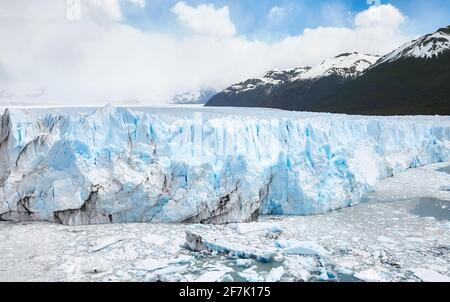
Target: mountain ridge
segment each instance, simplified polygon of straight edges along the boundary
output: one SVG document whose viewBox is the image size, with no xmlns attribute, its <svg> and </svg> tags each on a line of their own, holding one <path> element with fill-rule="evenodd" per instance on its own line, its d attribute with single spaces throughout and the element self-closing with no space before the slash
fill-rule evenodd
<svg viewBox="0 0 450 302">
<path fill-rule="evenodd" d="M 276 108 L 288 110 L 373 115 L 388 115 L 437 114 L 450 115 L 450 25 L 439 29 L 435 32 L 406 43 L 395 50 L 381 57 L 356 53 L 345 53 L 324 61 L 319 65 L 309 69 L 290 81 L 286 82 L 272 90 L 267 94 L 237 93 L 230 95 L 219 93 L 212 98 L 205 106 L 231 106 Z M 331 63 L 345 61 L 340 65 Z"/>
</svg>

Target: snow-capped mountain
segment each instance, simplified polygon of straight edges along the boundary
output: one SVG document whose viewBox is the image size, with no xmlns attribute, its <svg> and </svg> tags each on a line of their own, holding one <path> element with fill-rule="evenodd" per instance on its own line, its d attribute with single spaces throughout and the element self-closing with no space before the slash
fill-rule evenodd
<svg viewBox="0 0 450 302">
<path fill-rule="evenodd" d="M 271 90 L 269 94 L 261 95 L 253 95 L 248 93 L 228 94 L 224 92 L 214 96 L 206 106 L 224 106 L 265 107 L 305 111 L 345 113 L 349 114 L 390 115 L 431 114 L 450 115 L 450 25 L 413 41 L 407 43 L 390 53 L 382 57 L 353 53 L 348 53 L 329 59 Z"/>
<path fill-rule="evenodd" d="M 204 104 L 208 102 L 212 96 L 213 96 L 219 92 L 216 89 L 212 88 L 208 88 L 202 87 L 202 88 L 190 90 L 184 93 L 176 95 L 172 98 L 171 103 L 176 104 Z"/>
<path fill-rule="evenodd" d="M 314 67 L 302 67 L 291 69 L 269 71 L 260 78 L 252 79 L 233 85 L 222 92 L 214 96 L 207 104 L 207 106 L 233 106 L 256 107 L 279 107 L 271 105 L 272 99 L 284 91 L 289 90 L 295 86 L 301 86 L 303 90 L 308 90 L 317 82 L 322 82 L 322 79 L 327 78 L 336 83 L 357 77 L 380 58 L 374 55 L 356 53 L 345 53 L 326 60 Z M 327 89 L 325 86 L 320 89 Z"/>
<path fill-rule="evenodd" d="M 411 58 L 425 58 L 427 59 L 436 58 L 440 55 L 450 50 L 450 26 L 446 26 L 448 27 L 441 28 L 434 33 L 426 35 L 420 38 L 405 44 L 399 48 L 388 54 L 381 59 L 377 64 L 377 65 L 381 64 L 385 62 L 392 62 L 400 59 Z"/>
<path fill-rule="evenodd" d="M 311 69 L 310 67 L 297 67 L 299 68 L 287 69 L 277 69 L 267 72 L 262 76 L 258 78 L 251 79 L 235 84 L 228 88 L 224 90 L 224 94 L 238 94 L 244 92 L 252 91 L 260 88 L 269 90 L 272 88 L 284 84 L 293 80 L 301 75 Z"/>
<path fill-rule="evenodd" d="M 336 75 L 344 78 L 348 78 L 355 77 L 361 74 L 363 71 L 372 66 L 380 57 L 375 55 L 366 54 L 362 54 L 355 52 L 353 53 L 345 53 L 324 61 L 320 64 L 312 68 L 306 72 L 298 76 L 295 80 L 299 80 L 312 79 Z"/>
</svg>

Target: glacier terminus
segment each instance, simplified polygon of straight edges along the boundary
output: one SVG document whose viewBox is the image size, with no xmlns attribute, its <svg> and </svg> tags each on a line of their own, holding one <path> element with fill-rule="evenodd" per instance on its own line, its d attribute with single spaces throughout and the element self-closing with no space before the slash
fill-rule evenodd
<svg viewBox="0 0 450 302">
<path fill-rule="evenodd" d="M 450 160 L 450 116 L 364 117 L 322 113 L 288 112 L 269 109 L 241 108 L 105 107 L 68 108 L 0 108 L 0 219 L 16 221 L 49 221 L 67 225 L 102 224 L 121 222 L 153 222 L 234 223 L 255 221 L 260 215 L 308 215 L 325 213 L 358 204 L 364 194 L 373 190 L 379 181 L 411 168 Z"/>
</svg>

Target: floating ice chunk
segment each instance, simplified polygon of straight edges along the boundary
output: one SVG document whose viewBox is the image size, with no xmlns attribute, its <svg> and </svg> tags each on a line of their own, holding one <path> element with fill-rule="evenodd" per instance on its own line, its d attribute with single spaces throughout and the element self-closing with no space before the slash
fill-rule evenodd
<svg viewBox="0 0 450 302">
<path fill-rule="evenodd" d="M 408 237 L 407 236 L 406 241 L 418 243 L 423 243 L 424 241 L 424 239 L 423 238 L 415 237 Z M 432 218 L 430 217 L 424 217 L 427 219 Z"/>
<path fill-rule="evenodd" d="M 204 273 L 199 277 L 194 281 L 196 282 L 216 282 L 222 279 L 228 272 L 232 271 L 232 269 L 224 268 L 217 268 L 219 269 L 215 270 L 208 271 Z"/>
<path fill-rule="evenodd" d="M 225 272 L 221 271 L 208 271 L 196 279 L 195 282 L 215 282 L 217 281 L 225 275 Z"/>
<path fill-rule="evenodd" d="M 296 278 L 296 281 L 300 281 L 307 282 L 311 277 L 311 276 L 310 272 L 305 269 L 303 269 L 299 268 L 299 269 L 292 271 L 293 276 Z"/>
<path fill-rule="evenodd" d="M 275 253 L 268 251 L 260 250 L 248 247 L 235 244 L 229 244 L 217 242 L 210 240 L 206 239 L 200 235 L 186 230 L 186 239 L 185 246 L 189 249 L 193 251 L 207 251 L 219 253 L 241 258 L 252 259 L 265 263 L 272 262 L 275 255 Z"/>
<path fill-rule="evenodd" d="M 154 259 L 151 258 L 147 259 L 141 260 L 135 263 L 134 268 L 138 270 L 151 271 L 155 271 L 155 270 L 167 267 L 169 265 L 169 261 L 164 259 Z"/>
<path fill-rule="evenodd" d="M 373 269 L 366 269 L 368 270 L 361 271 L 355 274 L 355 277 L 361 280 L 368 282 L 382 282 L 384 281 L 382 277 L 380 276 L 378 272 Z"/>
<path fill-rule="evenodd" d="M 382 236 L 380 236 L 376 239 L 380 242 L 389 243 L 395 243 L 397 242 L 393 239 L 388 237 Z"/>
<path fill-rule="evenodd" d="M 238 273 L 239 276 L 245 279 L 249 282 L 263 282 L 264 280 L 264 278 L 258 274 L 255 270 L 257 267 L 255 266 L 251 268 L 250 268 Z"/>
<path fill-rule="evenodd" d="M 450 230 L 450 222 L 447 222 L 443 224 L 444 229 Z"/>
<path fill-rule="evenodd" d="M 234 280 L 232 276 L 228 274 L 224 275 L 220 280 L 220 282 L 233 282 Z"/>
<path fill-rule="evenodd" d="M 450 192 L 450 186 L 441 186 L 440 189 L 442 191 L 446 191 Z"/>
<path fill-rule="evenodd" d="M 236 259 L 235 261 L 235 265 L 238 267 L 243 267 L 247 268 L 251 266 L 253 262 L 253 260 L 249 259 Z"/>
<path fill-rule="evenodd" d="M 253 222 L 249 223 L 239 223 L 234 225 L 234 229 L 240 234 L 246 234 L 254 232 L 282 232 L 282 230 L 279 226 L 272 223 L 260 222 Z"/>
<path fill-rule="evenodd" d="M 315 270 L 319 264 L 315 257 L 308 257 L 296 255 L 291 255 L 285 258 L 283 265 L 287 272 L 295 278 L 295 281 L 303 281 L 305 282 L 310 280 L 311 276 L 311 272 Z"/>
<path fill-rule="evenodd" d="M 294 240 L 292 241 L 276 241 L 276 246 L 282 249 L 282 254 L 294 255 L 292 254 L 301 255 L 312 255 L 323 256 L 328 255 L 331 253 L 325 249 L 321 246 L 315 242 L 311 241 L 300 241 Z"/>
<path fill-rule="evenodd" d="M 167 238 L 159 235 L 153 234 L 146 234 L 141 240 L 145 243 L 156 245 L 164 245 L 168 240 Z"/>
<path fill-rule="evenodd" d="M 320 267 L 315 269 L 316 272 L 320 274 L 319 275 L 315 277 L 319 280 L 324 281 L 329 281 L 331 279 L 335 279 L 335 275 L 325 269 L 324 267 Z"/>
<path fill-rule="evenodd" d="M 169 261 L 169 263 L 174 264 L 186 264 L 191 262 L 195 259 L 193 257 L 186 255 L 182 255 L 178 257 Z"/>
<path fill-rule="evenodd" d="M 414 268 L 409 270 L 414 273 L 415 277 L 416 276 L 424 282 L 450 282 L 450 277 L 439 273 L 433 270 L 424 268 Z"/>
<path fill-rule="evenodd" d="M 113 245 L 122 241 L 123 239 L 119 237 L 107 237 L 105 238 L 101 238 L 97 239 L 94 243 L 93 242 L 89 248 L 89 252 L 93 253 L 109 247 Z"/>
<path fill-rule="evenodd" d="M 166 275 L 178 273 L 183 271 L 187 269 L 188 266 L 187 265 L 183 265 L 181 266 L 170 266 L 160 269 L 155 270 L 153 273 L 153 274 L 158 275 Z"/>
<path fill-rule="evenodd" d="M 266 277 L 265 281 L 268 282 L 276 282 L 280 281 L 284 274 L 284 270 L 283 266 L 280 266 L 280 267 L 272 269 Z"/>
</svg>

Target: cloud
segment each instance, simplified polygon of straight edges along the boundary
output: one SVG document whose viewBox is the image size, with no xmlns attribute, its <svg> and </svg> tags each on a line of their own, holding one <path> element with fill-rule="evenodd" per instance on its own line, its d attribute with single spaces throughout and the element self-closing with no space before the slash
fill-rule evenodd
<svg viewBox="0 0 450 302">
<path fill-rule="evenodd" d="M 400 25 L 406 21 L 406 18 L 397 8 L 390 4 L 385 5 L 373 6 L 367 10 L 360 13 L 356 15 L 355 20 L 355 26 L 365 28 L 374 27 L 385 27 L 393 29 L 397 29 Z"/>
<path fill-rule="evenodd" d="M 179 2 L 172 10 L 182 25 L 187 27 L 191 32 L 182 36 L 167 33 L 145 32 L 126 24 L 121 8 L 124 2 L 109 0 L 107 6 L 93 1 L 87 4 L 83 1 L 81 20 L 77 22 L 67 20 L 65 12 L 65 1 L 43 0 L 17 0 L 13 1 L 0 1 L 0 12 L 10 17 L 0 18 L 0 39 L 2 43 L 0 62 L 0 78 L 1 104 L 11 105 L 20 102 L 87 104 L 139 100 L 145 103 L 167 102 L 169 96 L 202 86 L 208 86 L 220 89 L 235 82 L 258 75 L 273 68 L 283 68 L 316 64 L 327 58 L 343 52 L 356 51 L 379 54 L 387 53 L 411 38 L 402 34 L 399 28 L 403 15 L 391 6 L 379 6 L 357 14 L 350 27 L 322 27 L 307 29 L 301 34 L 285 38 L 272 43 L 249 39 L 241 35 L 237 35 L 227 7 L 215 8 L 211 5 L 200 5 L 195 8 Z"/>
<path fill-rule="evenodd" d="M 233 36 L 237 33 L 235 27 L 230 18 L 229 10 L 227 6 L 217 9 L 212 4 L 202 4 L 195 7 L 190 6 L 183 2 L 178 2 L 171 10 L 176 15 L 179 22 L 188 28 L 195 34 L 223 37 Z"/>
<path fill-rule="evenodd" d="M 286 13 L 286 8 L 281 7 L 277 6 L 273 6 L 269 12 L 268 17 L 271 19 L 277 19 L 283 17 Z"/>
<path fill-rule="evenodd" d="M 145 8 L 147 4 L 146 0 L 78 0 L 81 5 L 81 12 L 89 14 L 96 14 L 95 18 L 104 17 L 116 21 L 123 21 L 123 16 L 122 9 L 121 5 L 131 4 L 136 6 L 140 8 Z"/>
<path fill-rule="evenodd" d="M 95 12 L 101 14 L 106 17 L 116 21 L 121 21 L 123 17 L 120 5 L 119 0 L 88 0 L 90 1 L 85 1 L 79 2 L 84 6 L 81 11 Z"/>
</svg>

